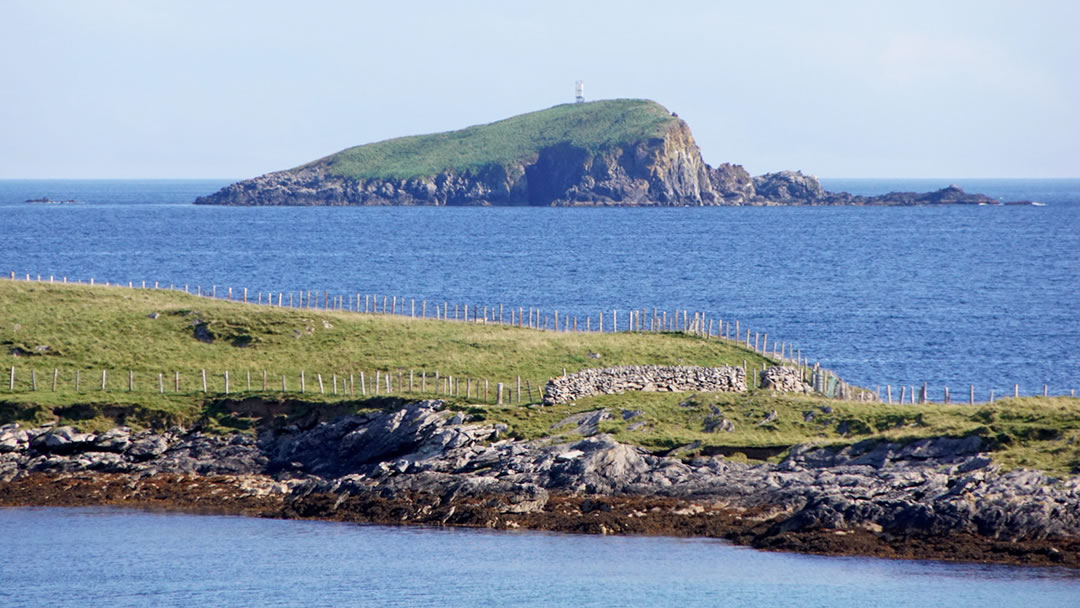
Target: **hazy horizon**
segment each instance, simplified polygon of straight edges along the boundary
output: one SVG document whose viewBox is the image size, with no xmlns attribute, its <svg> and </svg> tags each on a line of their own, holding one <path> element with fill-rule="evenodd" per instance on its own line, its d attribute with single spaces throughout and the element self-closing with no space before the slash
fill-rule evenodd
<svg viewBox="0 0 1080 608">
<path fill-rule="evenodd" d="M 118 0 L 96 2 L 15 0 L 5 6 L 6 34 L 0 41 L 0 70 L 7 94 L 0 98 L 0 179 L 241 179 L 294 167 L 349 147 L 403 136 L 454 130 L 572 101 L 574 80 L 584 79 L 586 99 L 648 98 L 678 113 L 690 126 L 707 163 L 740 163 L 753 175 L 793 169 L 828 179 L 1080 178 L 1080 80 L 1074 76 L 1080 41 L 1071 29 L 1080 21 L 1080 3 L 1052 0 L 1030 4 L 1004 1 L 935 3 L 930 1 L 733 4 L 698 1 L 671 2 L 662 9 L 643 1 L 581 3 L 559 0 L 536 7 L 477 0 L 458 3 L 320 1 L 302 7 L 282 1 L 219 3 L 199 1 L 177 5 Z"/>
</svg>

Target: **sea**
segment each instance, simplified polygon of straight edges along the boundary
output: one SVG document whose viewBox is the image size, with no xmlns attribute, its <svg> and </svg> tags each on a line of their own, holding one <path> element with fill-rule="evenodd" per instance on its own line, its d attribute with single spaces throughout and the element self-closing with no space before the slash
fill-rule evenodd
<svg viewBox="0 0 1080 608">
<path fill-rule="evenodd" d="M 920 561 L 825 557 L 761 552 L 709 539 L 564 535 L 547 533 L 376 526 L 306 521 L 291 521 L 94 508 L 0 508 L 0 578 L 0 606 L 214 607 L 359 606 L 413 607 L 422 606 L 622 607 L 631 606 L 831 607 L 1071 607 L 1080 602 L 1080 573 L 1058 568 L 1028 568 Z"/>
<path fill-rule="evenodd" d="M 1011 393 L 1068 395 L 1080 385 L 1080 180 L 853 180 L 825 179 L 825 188 L 862 194 L 934 190 L 951 184 L 1007 200 L 1036 200 L 1046 206 L 597 208 L 211 207 L 190 204 L 233 180 L 0 180 L 0 274 L 180 288 L 263 291 L 327 290 L 341 295 L 373 293 L 475 306 L 535 307 L 581 318 L 631 309 L 700 311 L 786 343 L 855 384 L 872 387 L 928 385 L 931 399 L 941 400 L 945 386 L 962 395 L 973 386 L 979 400 Z M 713 540 L 582 536 L 392 527 L 169 514 L 114 509 L 0 508 L 0 606 L 253 606 L 367 605 L 378 606 L 1016 606 L 1074 606 L 1080 604 L 1080 575 L 1067 570 L 762 553 Z M 41 196 L 74 204 L 26 204 Z"/>
<path fill-rule="evenodd" d="M 0 275 L 169 286 L 216 293 L 314 291 L 341 295 L 378 294 L 472 307 L 536 308 L 597 325 L 602 313 L 609 330 L 612 310 L 626 324 L 627 310 L 698 311 L 783 345 L 861 387 L 928 386 L 930 400 L 943 400 L 945 387 L 965 398 L 973 388 L 978 401 L 1012 393 L 1070 395 L 1080 384 L 1080 179 L 904 180 L 825 180 L 825 188 L 862 194 L 933 190 L 952 184 L 1006 200 L 1034 200 L 1047 206 L 588 208 L 473 207 L 219 207 L 191 205 L 196 196 L 212 193 L 232 180 L 0 180 Z M 40 197 L 79 202 L 54 205 L 23 202 Z"/>
</svg>

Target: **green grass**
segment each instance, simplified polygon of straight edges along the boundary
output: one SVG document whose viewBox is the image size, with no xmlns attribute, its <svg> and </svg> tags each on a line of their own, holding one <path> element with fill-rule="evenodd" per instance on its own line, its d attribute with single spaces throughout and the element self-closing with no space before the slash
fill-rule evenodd
<svg viewBox="0 0 1080 608">
<path fill-rule="evenodd" d="M 495 405 L 476 399 L 477 381 L 488 379 L 492 398 L 496 381 L 513 387 L 519 375 L 536 390 L 549 378 L 566 371 L 626 364 L 743 365 L 759 370 L 764 359 L 735 345 L 679 333 L 643 334 L 552 333 L 513 327 L 304 309 L 274 308 L 197 297 L 170 291 L 0 281 L 0 423 L 16 420 L 29 424 L 56 421 L 89 429 L 105 428 L 118 422 L 141 428 L 199 424 L 210 430 L 249 430 L 268 417 L 328 418 L 347 412 L 400 405 L 392 398 L 374 397 L 370 383 L 376 372 L 413 373 L 418 391 L 420 372 L 473 379 L 473 398 L 450 398 L 453 407 L 466 409 L 479 419 L 509 424 L 513 436 L 529 440 L 562 434 L 551 426 L 573 413 L 608 408 L 616 415 L 600 427 L 622 441 L 660 452 L 680 448 L 683 455 L 722 453 L 730 457 L 777 458 L 790 446 L 802 443 L 841 445 L 872 439 L 904 442 L 923 437 L 981 435 L 996 449 L 995 459 L 1004 466 L 1036 468 L 1064 475 L 1080 470 L 1080 400 L 1069 398 L 1021 398 L 976 405 L 891 405 L 830 400 L 821 397 L 782 395 L 756 389 L 744 394 L 633 393 L 592 397 L 561 406 Z M 357 377 L 362 371 L 368 380 L 369 397 L 332 394 L 331 378 Z M 735 423 L 734 432 L 705 433 L 705 419 L 716 414 Z M 197 324 L 216 337 L 209 345 L 194 338 Z M 233 395 L 223 395 L 223 371 L 229 370 Z M 272 391 L 261 392 L 261 371 L 267 370 Z M 16 367 L 16 391 L 8 391 L 9 368 Z M 174 372 L 181 374 L 182 392 L 172 394 Z M 208 372 L 208 393 L 201 392 L 200 371 Z M 626 422 L 620 415 L 623 409 L 643 412 Z M 307 377 L 307 392 L 299 394 L 300 370 Z M 127 391 L 128 370 L 135 374 L 135 391 Z M 101 369 L 108 370 L 106 391 L 100 391 Z M 54 369 L 60 374 L 57 391 L 50 390 Z M 163 374 L 167 393 L 158 393 L 158 374 Z M 773 409 L 779 414 L 774 422 L 760 424 Z M 317 374 L 324 376 L 325 393 L 318 393 Z M 287 377 L 289 392 L 279 392 L 282 374 Z M 80 392 L 73 385 L 76 369 L 81 374 Z M 38 391 L 31 391 L 31 371 L 37 376 Z M 246 390 L 247 372 L 252 373 L 253 391 Z"/>
<path fill-rule="evenodd" d="M 599 396 L 557 406 L 491 407 L 477 408 L 473 411 L 486 419 L 506 422 L 520 439 L 539 439 L 556 433 L 551 426 L 572 414 L 608 408 L 615 416 L 601 424 L 601 431 L 612 433 L 618 441 L 639 445 L 658 452 L 689 446 L 679 454 L 686 456 L 701 454 L 749 455 L 753 459 L 778 461 L 792 445 L 808 443 L 839 447 L 870 439 L 904 443 L 923 438 L 944 436 L 961 437 L 975 434 L 985 437 L 995 453 L 995 461 L 1007 468 L 1018 467 L 1041 469 L 1061 476 L 1080 472 L 1080 400 L 1065 397 L 1006 399 L 976 406 L 935 404 L 902 405 L 831 400 L 813 396 L 779 395 L 755 389 L 746 394 L 701 393 L 697 394 L 645 393 Z M 714 407 L 735 426 L 732 432 L 705 433 L 703 428 Z M 623 410 L 643 412 L 627 421 L 622 418 Z M 768 413 L 777 411 L 776 421 L 762 425 Z M 644 427 L 629 431 L 630 424 L 644 422 Z"/>
<path fill-rule="evenodd" d="M 381 178 L 402 179 L 433 176 L 448 169 L 458 172 L 506 168 L 535 159 L 542 148 L 564 142 L 592 151 L 664 136 L 670 127 L 678 122 L 663 106 L 649 100 L 619 99 L 576 104 L 565 104 L 487 124 L 450 132 L 404 137 L 353 147 L 312 163 L 326 166 L 328 174 L 361 179 Z"/>
<path fill-rule="evenodd" d="M 334 375 L 339 380 L 339 399 L 344 398 L 344 379 L 351 376 L 359 393 L 361 372 L 370 396 L 376 374 L 392 373 L 396 394 L 412 370 L 415 390 L 420 390 L 421 374 L 427 374 L 429 395 L 434 389 L 433 375 L 470 380 L 474 402 L 486 379 L 492 401 L 498 381 L 514 387 L 518 376 L 539 397 L 539 388 L 552 376 L 589 367 L 647 363 L 678 365 L 747 364 L 758 369 L 765 359 L 724 341 L 699 339 L 681 333 L 663 334 L 559 333 L 504 326 L 305 309 L 275 308 L 203 298 L 172 291 L 0 281 L 0 356 L 6 372 L 0 382 L 0 400 L 7 393 L 10 367 L 16 367 L 16 390 L 5 398 L 9 402 L 53 407 L 82 402 L 137 403 L 144 408 L 171 402 L 159 394 L 159 374 L 167 392 L 175 392 L 175 373 L 181 374 L 181 395 L 195 411 L 202 407 L 201 374 L 206 370 L 208 394 L 224 393 L 224 372 L 230 372 L 230 393 L 245 393 L 250 372 L 254 392 L 261 392 L 263 370 L 267 372 L 269 388 L 279 392 L 283 375 L 290 394 L 299 397 L 301 371 L 306 379 L 305 399 L 332 399 Z M 211 344 L 196 339 L 196 329 L 215 337 Z M 129 373 L 134 375 L 134 391 L 127 392 Z M 319 395 L 317 381 L 322 374 L 325 394 Z M 102 370 L 106 371 L 106 391 L 100 390 Z M 57 391 L 51 390 L 54 369 L 58 375 Z M 80 391 L 74 391 L 77 371 Z M 35 375 L 38 391 L 32 390 Z"/>
</svg>

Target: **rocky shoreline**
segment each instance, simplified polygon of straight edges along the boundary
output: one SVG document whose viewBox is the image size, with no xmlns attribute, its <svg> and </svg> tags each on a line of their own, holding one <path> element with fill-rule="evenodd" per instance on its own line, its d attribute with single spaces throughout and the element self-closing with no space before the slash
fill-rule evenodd
<svg viewBox="0 0 1080 608">
<path fill-rule="evenodd" d="M 575 440 L 559 437 L 523 442 L 505 436 L 505 426 L 471 423 L 464 412 L 447 411 L 441 401 L 425 401 L 303 425 L 280 422 L 251 435 L 220 436 L 176 428 L 159 432 L 115 428 L 103 433 L 79 433 L 69 428 L 0 426 L 0 506 L 69 506 L 106 505 L 387 524 L 445 525 L 605 534 L 650 534 L 716 537 L 764 549 L 836 554 L 1080 567 L 1080 478 L 1055 479 L 1034 471 L 1003 471 L 995 466 L 980 437 L 925 439 L 904 445 L 866 442 L 839 449 L 797 445 L 779 464 L 734 462 L 718 456 L 683 459 L 657 455 L 598 434 Z"/>
</svg>

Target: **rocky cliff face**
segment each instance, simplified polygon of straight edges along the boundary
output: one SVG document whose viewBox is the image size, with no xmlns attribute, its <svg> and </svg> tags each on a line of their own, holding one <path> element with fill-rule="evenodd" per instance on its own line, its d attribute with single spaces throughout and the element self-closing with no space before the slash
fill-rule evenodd
<svg viewBox="0 0 1080 608">
<path fill-rule="evenodd" d="M 494 164 L 465 172 L 445 171 L 434 176 L 405 179 L 353 179 L 332 174 L 325 163 L 317 162 L 299 169 L 268 174 L 230 185 L 216 193 L 196 200 L 196 204 L 253 205 L 585 205 L 696 205 L 713 203 L 717 198 L 713 192 L 710 170 L 704 162 L 687 125 L 675 120 L 664 136 L 593 151 L 565 142 L 543 148 L 531 159 L 507 166 Z"/>
</svg>

